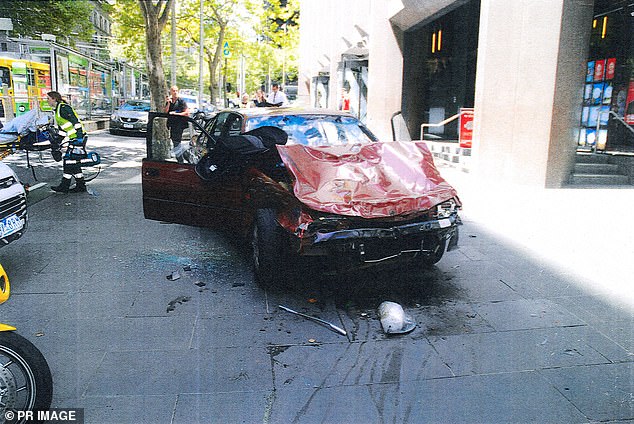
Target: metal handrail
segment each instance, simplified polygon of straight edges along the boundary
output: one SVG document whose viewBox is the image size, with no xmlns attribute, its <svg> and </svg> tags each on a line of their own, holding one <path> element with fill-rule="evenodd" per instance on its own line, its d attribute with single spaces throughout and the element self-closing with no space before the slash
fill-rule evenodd
<svg viewBox="0 0 634 424">
<path fill-rule="evenodd" d="M 446 119 L 438 123 L 434 124 L 426 123 L 428 124 L 421 124 L 420 131 L 421 135 L 421 139 L 423 139 L 424 132 L 424 128 L 431 127 L 435 127 L 444 126 L 444 125 L 453 121 L 459 118 L 461 114 L 459 113 L 458 113 L 449 118 Z"/>
<path fill-rule="evenodd" d="M 608 115 L 608 121 L 610 115 L 627 128 L 634 135 L 634 128 L 629 124 L 620 116 L 616 112 L 612 110 L 600 112 L 597 120 L 596 133 L 598 138 L 601 127 L 601 116 L 607 113 Z M 592 148 L 592 151 L 596 152 L 597 148 L 598 141 L 597 140 Z"/>
<path fill-rule="evenodd" d="M 626 122 L 624 119 L 615 112 L 613 110 L 609 110 L 608 113 L 608 115 L 612 115 L 618 121 L 624 125 L 628 130 L 634 134 L 634 127 Z M 601 112 L 604 113 L 606 112 Z"/>
</svg>

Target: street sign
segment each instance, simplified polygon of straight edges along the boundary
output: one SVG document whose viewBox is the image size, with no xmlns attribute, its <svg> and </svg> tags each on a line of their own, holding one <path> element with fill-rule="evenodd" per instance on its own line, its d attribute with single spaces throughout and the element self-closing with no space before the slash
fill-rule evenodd
<svg viewBox="0 0 634 424">
<path fill-rule="evenodd" d="M 230 47 L 228 42 L 226 41 L 223 46 L 223 53 L 224 57 L 229 57 L 230 55 Z"/>
</svg>

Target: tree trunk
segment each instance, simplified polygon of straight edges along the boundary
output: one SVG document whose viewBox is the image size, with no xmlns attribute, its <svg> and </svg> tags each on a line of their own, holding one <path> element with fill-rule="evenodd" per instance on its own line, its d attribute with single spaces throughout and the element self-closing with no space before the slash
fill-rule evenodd
<svg viewBox="0 0 634 424">
<path fill-rule="evenodd" d="M 165 100 L 168 93 L 165 77 L 162 58 L 162 51 L 161 34 L 165 26 L 173 0 L 162 1 L 164 0 L 155 1 L 139 0 L 140 8 L 145 20 L 146 50 L 146 58 L 150 92 L 151 96 L 151 110 L 163 112 L 165 107 Z M 165 159 L 169 157 L 170 141 L 165 119 L 154 119 L 153 124 L 153 131 L 152 138 L 153 142 L 152 151 L 154 157 L 158 159 Z"/>
<path fill-rule="evenodd" d="M 223 55 L 223 47 L 227 24 L 223 21 L 217 22 L 220 28 L 217 42 L 214 53 L 207 52 L 209 75 L 210 98 L 215 104 L 216 95 L 220 97 L 224 88 L 218 85 L 218 78 L 220 74 L 219 67 L 220 60 Z M 213 89 L 217 86 L 217 90 Z"/>
</svg>

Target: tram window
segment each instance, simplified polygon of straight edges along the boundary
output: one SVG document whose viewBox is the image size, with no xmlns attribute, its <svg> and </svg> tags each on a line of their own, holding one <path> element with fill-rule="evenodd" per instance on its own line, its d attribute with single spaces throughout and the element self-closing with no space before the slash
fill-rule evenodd
<svg viewBox="0 0 634 424">
<path fill-rule="evenodd" d="M 9 68 L 5 67 L 0 67 L 0 83 L 8 85 L 10 87 L 11 85 L 10 72 Z"/>
<path fill-rule="evenodd" d="M 31 86 L 35 86 L 36 84 L 35 80 L 34 71 L 32 68 L 28 68 L 27 72 L 28 80 L 28 85 Z"/>
</svg>

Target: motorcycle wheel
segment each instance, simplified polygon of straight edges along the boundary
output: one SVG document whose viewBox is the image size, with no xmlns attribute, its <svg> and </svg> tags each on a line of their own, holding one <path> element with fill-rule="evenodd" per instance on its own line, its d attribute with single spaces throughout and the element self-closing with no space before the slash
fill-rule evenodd
<svg viewBox="0 0 634 424">
<path fill-rule="evenodd" d="M 52 378 L 50 369 L 43 355 L 29 340 L 14 332 L 0 332 L 0 420 L 12 416 L 10 412 L 48 410 L 51 404 L 53 389 Z M 17 420 L 17 414 L 13 414 L 16 418 L 15 420 L 6 419 L 7 423 L 23 423 Z"/>
</svg>

